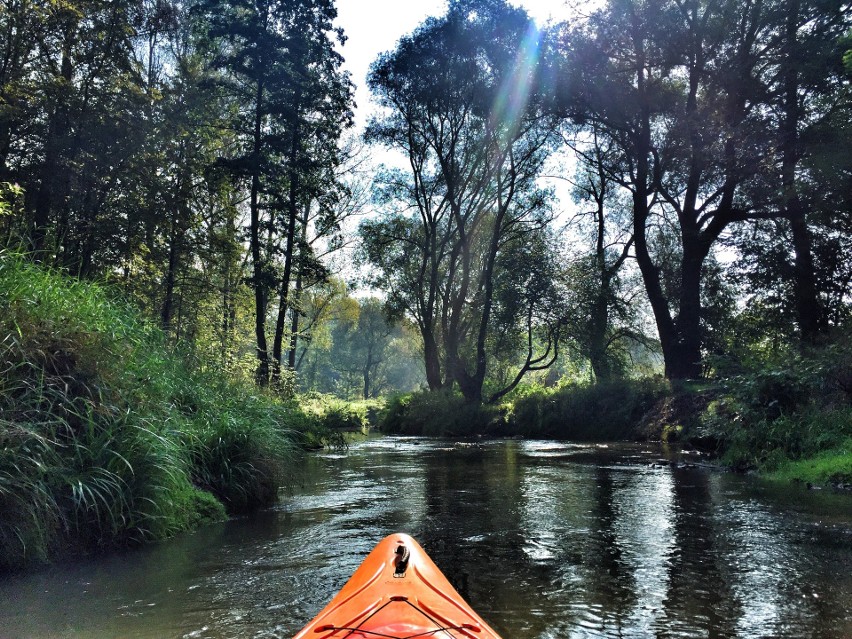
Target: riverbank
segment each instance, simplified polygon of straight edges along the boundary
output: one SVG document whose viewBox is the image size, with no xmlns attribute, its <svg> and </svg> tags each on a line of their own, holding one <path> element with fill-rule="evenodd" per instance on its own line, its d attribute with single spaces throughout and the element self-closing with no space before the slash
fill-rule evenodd
<svg viewBox="0 0 852 639">
<path fill-rule="evenodd" d="M 383 432 L 416 435 L 447 436 L 490 436 L 579 441 L 679 441 L 709 454 L 721 465 L 739 471 L 756 471 L 771 479 L 844 487 L 852 483 L 852 347 L 839 338 L 836 343 L 805 355 L 791 354 L 782 363 L 722 379 L 673 385 L 659 378 L 623 380 L 597 384 L 572 384 L 551 388 L 537 386 L 521 389 L 500 406 L 467 406 L 460 395 L 445 391 L 398 396 L 390 400 L 379 426 Z"/>
<path fill-rule="evenodd" d="M 418 393 L 390 398 L 385 402 L 347 402 L 318 394 L 284 400 L 214 366 L 205 366 L 167 344 L 164 334 L 106 288 L 53 273 L 7 251 L 0 256 L 0 569 L 15 568 L 30 562 L 162 539 L 215 520 L 270 505 L 291 476 L 302 450 L 345 444 L 344 432 L 364 432 L 372 423 L 388 433 L 467 437 L 476 435 L 590 441 L 651 439 L 682 440 L 715 454 L 722 463 L 740 470 L 755 470 L 780 480 L 852 485 L 852 346 L 826 348 L 807 357 L 791 357 L 784 365 L 697 386 L 672 387 L 661 379 L 625 380 L 604 384 L 522 388 L 500 406 L 472 407 L 452 392 Z"/>
<path fill-rule="evenodd" d="M 323 444 L 328 435 L 322 406 L 305 412 L 297 401 L 279 399 L 212 367 L 205 368 L 167 344 L 164 334 L 106 288 L 52 273 L 10 252 L 0 252 L 0 489 L 0 569 L 13 569 L 30 562 L 162 539 L 232 514 L 254 510 L 276 501 L 279 487 L 286 483 L 302 448 Z"/>
<path fill-rule="evenodd" d="M 852 483 L 852 346 L 847 338 L 838 335 L 836 342 L 805 354 L 791 352 L 784 362 L 721 380 L 705 391 L 706 405 L 683 435 L 688 439 L 699 444 L 707 442 L 714 445 L 723 463 L 738 470 L 755 470 L 769 478 L 785 481 L 798 481 L 818 485 L 828 484 L 845 486 Z"/>
</svg>

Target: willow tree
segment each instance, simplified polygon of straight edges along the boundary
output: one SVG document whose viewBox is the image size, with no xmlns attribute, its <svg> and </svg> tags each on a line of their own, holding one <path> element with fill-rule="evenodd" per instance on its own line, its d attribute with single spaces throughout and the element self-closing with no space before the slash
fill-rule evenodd
<svg viewBox="0 0 852 639">
<path fill-rule="evenodd" d="M 611 179 L 630 194 L 634 252 L 659 332 L 667 378 L 699 378 L 703 373 L 701 333 L 703 270 L 721 235 L 736 223 L 773 214 L 761 204 L 760 193 L 771 180 L 772 128 L 765 118 L 762 65 L 767 64 L 765 44 L 774 34 L 775 25 L 765 3 L 733 0 L 718 3 L 699 0 L 687 2 L 612 0 L 566 38 L 564 49 L 569 63 L 568 107 L 584 122 L 593 122 L 615 151 L 606 167 Z"/>
<path fill-rule="evenodd" d="M 455 0 L 443 17 L 429 19 L 373 64 L 368 82 L 384 111 L 368 126 L 367 140 L 403 153 L 407 169 L 384 174 L 384 218 L 361 227 L 369 260 L 378 270 L 377 284 L 390 292 L 390 301 L 414 318 L 423 339 L 427 381 L 432 390 L 456 383 L 468 402 L 480 402 L 488 364 L 487 342 L 492 321 L 498 258 L 509 238 L 546 222 L 546 201 L 534 184 L 553 134 L 552 122 L 537 109 L 535 85 L 537 76 L 540 33 L 526 13 L 499 0 Z"/>
<path fill-rule="evenodd" d="M 590 131 L 582 131 L 579 141 L 566 136 L 566 141 L 578 159 L 576 175 L 572 182 L 572 196 L 581 209 L 579 217 L 592 245 L 591 251 L 580 254 L 571 267 L 572 289 L 576 296 L 571 333 L 577 349 L 588 359 L 596 380 L 602 382 L 621 376 L 626 368 L 627 352 L 631 343 L 645 343 L 645 338 L 637 328 L 637 312 L 625 273 L 633 242 L 629 219 L 630 207 L 625 192 L 611 175 L 610 168 L 616 152 L 611 141 L 599 138 L 593 125 Z"/>
</svg>

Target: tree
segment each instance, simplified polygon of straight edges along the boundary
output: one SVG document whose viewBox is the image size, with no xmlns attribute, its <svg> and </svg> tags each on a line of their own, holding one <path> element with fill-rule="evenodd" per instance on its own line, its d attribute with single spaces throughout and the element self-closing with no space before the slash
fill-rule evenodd
<svg viewBox="0 0 852 639">
<path fill-rule="evenodd" d="M 290 345 L 288 356 L 288 368 L 296 370 L 297 345 L 300 338 L 300 319 L 304 314 L 303 292 L 314 286 L 326 284 L 334 271 L 334 266 L 325 264 L 351 241 L 351 236 L 344 227 L 349 219 L 361 214 L 368 203 L 371 182 L 369 156 L 360 140 L 353 136 L 343 140 L 338 150 L 340 163 L 333 167 L 327 167 L 333 172 L 323 182 L 323 190 L 311 201 L 305 203 L 300 224 L 295 285 L 289 306 L 291 314 Z"/>
<path fill-rule="evenodd" d="M 775 102 L 780 122 L 779 132 L 780 169 L 782 186 L 780 208 L 790 225 L 794 255 L 794 273 L 796 313 L 802 338 L 807 343 L 813 343 L 827 327 L 827 317 L 820 299 L 814 255 L 814 237 L 809 223 L 808 206 L 803 200 L 802 160 L 811 152 L 802 134 L 808 135 L 808 129 L 833 116 L 835 111 L 844 109 L 832 99 L 838 94 L 837 78 L 842 71 L 837 42 L 852 24 L 847 3 L 837 0 L 784 0 L 779 7 L 783 14 L 783 28 L 778 46 L 779 59 L 772 88 L 776 97 Z"/>
<path fill-rule="evenodd" d="M 844 258 L 850 230 L 849 203 L 849 178 L 850 102 L 849 77 L 844 75 L 842 34 L 849 28 L 850 17 L 841 3 L 788 1 L 775 5 L 775 33 L 766 46 L 772 51 L 764 76 L 767 80 L 766 111 L 772 116 L 774 145 L 772 178 L 761 204 L 775 219 L 737 229 L 728 243 L 739 253 L 731 277 L 747 299 L 747 310 L 742 320 L 750 332 L 764 334 L 755 338 L 757 345 L 767 341 L 765 336 L 772 336 L 772 351 L 787 347 L 790 336 L 799 335 L 799 344 L 808 347 L 825 338 L 849 316 L 850 261 Z"/>
<path fill-rule="evenodd" d="M 445 17 L 428 19 L 412 35 L 402 39 L 397 49 L 378 58 L 367 80 L 385 112 L 370 124 L 367 139 L 404 153 L 408 171 L 388 171 L 383 175 L 385 219 L 362 226 L 366 258 L 380 270 L 375 283 L 390 292 L 390 302 L 413 317 L 422 336 L 427 380 L 431 390 L 456 383 L 468 402 L 480 403 L 487 370 L 487 341 L 494 303 L 496 270 L 500 253 L 510 235 L 547 223 L 545 199 L 534 183 L 552 137 L 552 122 L 536 108 L 533 89 L 537 65 L 538 31 L 526 13 L 499 0 L 452 1 Z"/>
<path fill-rule="evenodd" d="M 137 3 L 126 1 L 104 3 L 81 0 L 59 3 L 25 1 L 9 3 L 0 14 L 0 28 L 4 37 L 0 76 L 3 106 L 0 110 L 0 179 L 16 181 L 25 188 L 29 246 L 45 262 L 58 262 L 75 273 L 91 272 L 94 252 L 104 239 L 101 224 L 106 221 L 116 185 L 127 176 L 127 168 L 147 130 L 143 117 L 144 82 L 135 59 L 136 27 L 139 16 Z"/>
<path fill-rule="evenodd" d="M 566 143 L 573 151 L 578 161 L 576 178 L 572 182 L 574 199 L 577 204 L 591 207 L 581 211 L 581 217 L 590 222 L 591 251 L 576 258 L 571 269 L 571 281 L 576 300 L 571 327 L 572 338 L 578 350 L 588 358 L 596 380 L 605 382 L 622 374 L 627 364 L 625 356 L 630 342 L 646 343 L 644 336 L 635 328 L 637 312 L 633 293 L 623 287 L 625 265 L 630 258 L 633 239 L 630 229 L 630 203 L 625 198 L 628 194 L 609 173 L 618 153 L 612 141 L 600 138 L 593 124 L 590 131 L 579 129 L 580 139 L 566 136 Z"/>
<path fill-rule="evenodd" d="M 344 370 L 358 373 L 363 381 L 363 398 L 367 399 L 375 395 L 374 384 L 379 367 L 386 362 L 386 352 L 393 336 L 394 326 L 388 322 L 384 314 L 382 301 L 375 298 L 369 298 L 360 302 L 357 321 L 352 323 L 338 323 L 335 332 L 335 343 L 345 344 L 342 360 L 338 366 Z"/>
<path fill-rule="evenodd" d="M 339 70 L 342 59 L 333 46 L 333 38 L 342 41 L 342 33 L 331 25 L 337 11 L 329 0 L 302 0 L 293 3 L 282 0 L 204 0 L 199 6 L 200 18 L 215 50 L 214 65 L 223 71 L 222 86 L 231 93 L 238 112 L 233 127 L 240 133 L 241 152 L 223 162 L 236 175 L 249 180 L 249 242 L 253 265 L 252 284 L 255 294 L 255 326 L 258 384 L 267 385 L 271 376 L 279 377 L 297 224 L 301 203 L 309 202 L 318 185 L 312 179 L 336 157 L 332 149 L 342 126 L 348 121 L 350 90 L 348 78 Z M 271 355 L 268 346 L 266 320 L 271 291 L 278 290 L 279 304 Z M 281 274 L 276 273 L 273 262 L 276 252 L 281 250 L 284 262 Z M 278 243 L 283 230 L 283 247 Z"/>
<path fill-rule="evenodd" d="M 335 169 L 341 160 L 337 142 L 343 129 L 351 125 L 352 88 L 348 75 L 341 70 L 343 58 L 334 48 L 333 37 L 340 43 L 344 42 L 342 31 L 332 26 L 336 11 L 332 2 L 325 0 L 311 3 L 297 13 L 288 44 L 292 58 L 293 75 L 289 89 L 289 111 L 287 115 L 289 142 L 286 157 L 288 190 L 287 197 L 287 222 L 283 268 L 279 286 L 279 307 L 273 342 L 273 381 L 280 375 L 286 318 L 289 308 L 291 278 L 296 260 L 295 247 L 300 247 L 299 273 L 303 278 L 311 262 L 307 242 L 307 230 L 312 202 L 317 201 L 321 208 L 334 198 L 329 194 L 337 189 Z M 292 308 L 292 331 L 296 335 L 298 311 Z M 290 365 L 295 355 L 295 348 L 291 338 Z M 301 243 L 296 231 L 301 226 Z"/>
<path fill-rule="evenodd" d="M 765 90 L 760 77 L 764 42 L 775 28 L 761 3 L 649 2 L 615 0 L 594 15 L 584 27 L 571 32 L 565 43 L 570 68 L 563 93 L 569 98 L 562 108 L 581 121 L 593 122 L 619 151 L 607 170 L 618 184 L 632 195 L 632 227 L 636 257 L 655 319 L 669 379 L 692 378 L 702 376 L 701 303 L 702 270 L 722 233 L 734 223 L 768 216 L 752 195 L 766 183 L 764 157 L 771 156 L 771 134 L 760 107 Z M 674 281 L 663 282 L 664 263 L 653 247 L 670 237 L 669 228 L 677 239 Z"/>
<path fill-rule="evenodd" d="M 573 297 L 566 280 L 555 238 L 548 228 L 532 228 L 507 239 L 498 257 L 494 287 L 494 317 L 488 333 L 489 349 L 492 359 L 500 363 L 507 374 L 505 378 L 498 381 L 493 372 L 489 381 L 498 382 L 494 391 L 488 398 L 488 403 L 493 403 L 515 389 L 527 373 L 549 369 L 559 356 Z"/>
</svg>

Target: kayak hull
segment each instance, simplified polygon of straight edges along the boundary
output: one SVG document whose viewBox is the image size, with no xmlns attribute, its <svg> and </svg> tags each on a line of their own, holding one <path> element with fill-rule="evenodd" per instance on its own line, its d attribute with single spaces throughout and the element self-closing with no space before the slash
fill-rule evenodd
<svg viewBox="0 0 852 639">
<path fill-rule="evenodd" d="M 319 614 L 296 635 L 293 639 L 336 639 L 344 637 L 354 639 L 437 637 L 500 639 L 499 635 L 466 603 L 416 541 L 407 534 L 397 533 L 384 538 L 366 558 L 339 592 Z"/>
</svg>

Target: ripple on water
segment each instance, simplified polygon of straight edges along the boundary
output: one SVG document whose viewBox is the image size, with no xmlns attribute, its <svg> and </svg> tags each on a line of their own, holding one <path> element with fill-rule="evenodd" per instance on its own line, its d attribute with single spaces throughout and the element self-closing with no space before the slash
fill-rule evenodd
<svg viewBox="0 0 852 639">
<path fill-rule="evenodd" d="M 742 477 L 670 467 L 662 450 L 646 445 L 600 447 L 557 442 L 517 441 L 477 442 L 476 446 L 411 438 L 385 438 L 352 445 L 347 454 L 324 453 L 310 457 L 298 485 L 270 512 L 234 521 L 129 554 L 0 581 L 0 635 L 4 639 L 89 638 L 289 638 L 332 597 L 380 538 L 397 530 L 409 531 L 420 541 L 459 591 L 508 639 L 564 639 L 592 637 L 707 637 L 755 639 L 768 636 L 852 638 L 852 511 L 838 496 L 776 490 Z"/>
</svg>

